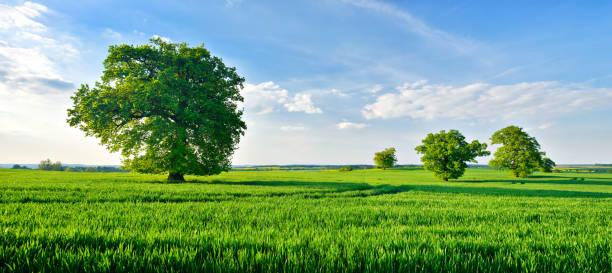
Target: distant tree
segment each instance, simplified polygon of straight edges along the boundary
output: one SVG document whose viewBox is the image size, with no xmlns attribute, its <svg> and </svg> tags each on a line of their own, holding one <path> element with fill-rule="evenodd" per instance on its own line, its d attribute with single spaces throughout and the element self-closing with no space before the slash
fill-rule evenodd
<svg viewBox="0 0 612 273">
<path fill-rule="evenodd" d="M 53 168 L 53 164 L 51 160 L 49 159 L 44 159 L 46 160 L 41 160 L 39 164 L 38 165 L 38 169 L 41 170 L 52 170 Z"/>
<path fill-rule="evenodd" d="M 93 167 L 87 167 L 85 170 L 85 172 L 97 172 L 97 168 Z"/>
<path fill-rule="evenodd" d="M 245 80 L 237 74 L 236 68 L 226 66 L 220 58 L 213 56 L 204 46 L 188 47 L 186 43 L 174 43 L 152 38 L 152 44 L 140 46 L 125 45 L 111 46 L 104 62 L 104 70 L 101 79 L 94 87 L 84 85 L 72 96 L 73 106 L 68 111 L 68 123 L 85 131 L 88 136 L 96 136 L 110 151 L 121 151 L 126 168 L 139 172 L 150 173 L 168 173 L 168 180 L 184 181 L 184 174 L 211 175 L 231 170 L 231 157 L 247 126 L 242 119 L 243 111 L 238 108 L 238 103 L 243 101 L 240 91 Z"/>
<path fill-rule="evenodd" d="M 63 167 L 61 162 L 60 161 L 56 161 L 56 162 L 52 164 L 51 169 L 53 171 L 63 171 L 64 169 L 64 167 Z"/>
<path fill-rule="evenodd" d="M 539 151 L 540 146 L 536 139 L 528 135 L 522 128 L 515 126 L 509 126 L 494 133 L 491 138 L 492 144 L 502 144 L 494 154 L 495 158 L 489 162 L 489 165 L 498 169 L 510 170 L 514 177 L 527 177 L 540 167 L 542 161 L 542 157 L 545 153 Z"/>
<path fill-rule="evenodd" d="M 422 144 L 414 149 L 419 153 L 424 155 L 420 158 L 424 164 L 424 168 L 433 172 L 435 176 L 445 181 L 449 179 L 456 179 L 462 176 L 468 166 L 466 162 L 470 162 L 477 163 L 475 157 L 490 155 L 490 151 L 486 151 L 487 145 L 476 140 L 470 143 L 466 142 L 464 137 L 458 130 L 451 130 L 447 132 L 443 130 L 435 134 L 429 133 L 426 138 L 422 140 Z"/>
<path fill-rule="evenodd" d="M 50 159 L 40 161 L 38 168 L 39 170 L 56 171 L 63 171 L 64 169 L 60 161 L 56 161 L 54 164 Z"/>
<path fill-rule="evenodd" d="M 27 166 L 23 165 L 23 166 L 18 164 L 14 164 L 12 167 L 12 169 L 29 169 Z"/>
<path fill-rule="evenodd" d="M 352 171 L 353 169 L 353 167 L 351 166 L 345 166 L 338 169 L 341 172 Z"/>
<path fill-rule="evenodd" d="M 382 168 L 384 171 L 386 168 L 390 168 L 394 166 L 397 161 L 395 153 L 396 152 L 395 148 L 388 148 L 380 152 L 376 152 L 375 155 L 374 159 L 373 159 L 375 163 L 377 168 Z"/>
<path fill-rule="evenodd" d="M 541 171 L 543 172 L 550 173 L 556 165 L 556 163 L 549 158 L 547 157 L 543 157 L 540 166 Z"/>
</svg>

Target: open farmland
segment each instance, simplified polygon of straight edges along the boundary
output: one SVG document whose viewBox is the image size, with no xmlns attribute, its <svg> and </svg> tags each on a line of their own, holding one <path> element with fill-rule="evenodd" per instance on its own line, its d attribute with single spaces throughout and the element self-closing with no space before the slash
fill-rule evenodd
<svg viewBox="0 0 612 273">
<path fill-rule="evenodd" d="M 533 178 L 516 180 L 507 173 L 483 169 L 469 169 L 459 181 L 444 182 L 434 179 L 431 173 L 418 169 L 399 170 L 329 171 L 242 171 L 207 177 L 186 176 L 187 183 L 166 183 L 165 176 L 143 175 L 128 173 L 78 173 L 19 170 L 0 170 L 0 271 L 122 272 L 197 271 L 220 272 L 434 272 L 610 272 L 612 265 L 612 174 L 551 174 L 537 173 Z"/>
</svg>

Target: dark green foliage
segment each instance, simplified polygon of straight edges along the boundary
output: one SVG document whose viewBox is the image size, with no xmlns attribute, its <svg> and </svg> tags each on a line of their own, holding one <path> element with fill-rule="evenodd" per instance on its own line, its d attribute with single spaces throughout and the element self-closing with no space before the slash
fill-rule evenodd
<svg viewBox="0 0 612 273">
<path fill-rule="evenodd" d="M 514 177 L 526 177 L 530 175 L 540 167 L 542 161 L 542 157 L 545 153 L 539 151 L 540 146 L 534 137 L 529 136 L 522 128 L 515 126 L 509 126 L 494 133 L 490 140 L 492 144 L 502 144 L 494 154 L 495 158 L 489 162 L 489 165 L 498 169 L 510 170 Z"/>
<path fill-rule="evenodd" d="M 486 151 L 487 145 L 476 140 L 470 143 L 466 142 L 464 137 L 458 130 L 450 130 L 448 133 L 443 130 L 435 134 L 429 133 L 426 138 L 422 140 L 422 144 L 414 149 L 419 153 L 424 155 L 420 158 L 424 165 L 425 169 L 433 172 L 435 176 L 445 181 L 449 179 L 456 179 L 462 176 L 468 166 L 466 162 L 477 163 L 475 157 L 490 155 L 490 152 Z"/>
<path fill-rule="evenodd" d="M 233 67 L 226 67 L 220 58 L 213 56 L 203 46 L 189 47 L 184 43 L 170 43 L 154 38 L 151 45 L 137 46 L 125 45 L 111 46 L 104 64 L 103 77 L 92 87 L 84 83 L 72 97 L 73 107 L 68 110 L 68 123 L 85 131 L 88 136 L 95 136 L 111 151 L 121 151 L 126 168 L 139 172 L 150 173 L 169 172 L 169 180 L 183 180 L 184 174 L 209 175 L 216 174 L 231 169 L 231 157 L 246 127 L 237 103 L 244 101 L 239 91 L 244 81 Z"/>
<path fill-rule="evenodd" d="M 338 170 L 342 172 L 351 171 L 353 170 L 353 167 L 351 166 L 345 166 L 338 169 Z"/>
<path fill-rule="evenodd" d="M 544 172 L 550 173 L 556 165 L 556 163 L 549 158 L 547 157 L 543 157 L 540 165 L 540 169 L 543 173 Z"/>
<path fill-rule="evenodd" d="M 395 148 L 388 148 L 384 150 L 379 152 L 375 153 L 374 161 L 376 166 L 376 168 L 382 168 L 384 171 L 386 168 L 390 168 L 394 166 L 397 161 L 397 159 L 395 153 L 396 152 Z"/>
<path fill-rule="evenodd" d="M 23 166 L 18 164 L 14 164 L 12 167 L 12 169 L 31 169 L 26 166 L 24 164 Z"/>
<path fill-rule="evenodd" d="M 47 160 L 43 160 L 39 163 L 38 168 L 39 170 L 56 171 L 63 171 L 64 169 L 60 161 L 58 161 L 54 163 L 49 159 L 45 159 Z"/>
</svg>

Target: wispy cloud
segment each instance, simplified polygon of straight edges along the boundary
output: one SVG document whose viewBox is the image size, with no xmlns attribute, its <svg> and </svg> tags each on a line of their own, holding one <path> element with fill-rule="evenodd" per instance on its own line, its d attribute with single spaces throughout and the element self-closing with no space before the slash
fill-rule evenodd
<svg viewBox="0 0 612 273">
<path fill-rule="evenodd" d="M 364 107 L 362 113 L 366 119 L 408 117 L 419 119 L 452 118 L 457 119 L 469 119 L 473 118 L 484 120 L 507 119 L 515 117 L 546 116 L 553 116 L 598 108 L 611 107 L 612 103 L 612 88 L 596 88 L 580 84 L 562 84 L 558 82 L 527 82 L 510 85 L 496 85 L 484 83 L 476 83 L 459 87 L 437 84 L 427 84 L 422 82 L 408 83 L 396 88 L 398 92 L 380 95 L 375 102 Z"/>
<path fill-rule="evenodd" d="M 107 39 L 115 41 L 119 40 L 123 37 L 122 36 L 120 33 L 109 28 L 105 28 L 101 35 Z"/>
<path fill-rule="evenodd" d="M 538 129 L 543 130 L 547 129 L 553 126 L 555 124 L 551 122 L 547 122 L 549 123 L 545 123 L 539 126 L 538 125 Z"/>
<path fill-rule="evenodd" d="M 43 93 L 67 90 L 73 88 L 73 84 L 61 76 L 60 67 L 77 58 L 79 52 L 70 42 L 73 38 L 62 39 L 60 35 L 52 31 L 38 20 L 51 11 L 43 5 L 30 2 L 26 2 L 21 5 L 13 6 L 0 4 L 0 79 L 5 92 L 13 93 L 18 92 Z"/>
<path fill-rule="evenodd" d="M 347 129 L 361 129 L 369 126 L 368 124 L 362 123 L 358 123 L 350 122 L 344 121 L 346 122 L 341 122 L 336 124 L 336 126 L 337 128 L 342 130 Z"/>
<path fill-rule="evenodd" d="M 298 126 L 288 125 L 286 126 L 281 126 L 280 129 L 282 131 L 290 132 L 291 131 L 303 131 L 307 130 L 307 128 L 303 126 Z"/>
<path fill-rule="evenodd" d="M 457 37 L 446 32 L 435 28 L 429 25 L 423 21 L 417 18 L 410 13 L 401 9 L 398 7 L 388 3 L 372 0 L 343 0 L 345 3 L 370 10 L 398 20 L 406 26 L 408 30 L 420 36 L 435 42 L 440 45 L 450 46 L 459 52 L 465 54 L 472 53 L 476 50 L 478 46 L 475 42 L 465 38 Z"/>
<path fill-rule="evenodd" d="M 382 90 L 383 89 L 382 85 L 378 84 L 377 84 L 372 87 L 373 88 L 368 89 L 368 92 L 371 93 L 375 94 L 376 93 Z"/>
</svg>

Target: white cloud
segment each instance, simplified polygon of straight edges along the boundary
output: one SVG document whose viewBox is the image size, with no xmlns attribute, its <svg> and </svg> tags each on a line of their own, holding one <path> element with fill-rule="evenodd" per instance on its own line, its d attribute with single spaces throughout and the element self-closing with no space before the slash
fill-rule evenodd
<svg viewBox="0 0 612 273">
<path fill-rule="evenodd" d="M 244 97 L 244 106 L 247 112 L 260 115 L 270 113 L 278 110 L 279 107 L 283 107 L 290 112 L 304 112 L 309 114 L 322 113 L 322 110 L 314 105 L 310 94 L 302 93 L 298 93 L 291 97 L 286 89 L 283 89 L 273 82 L 269 81 L 258 84 L 245 84 L 242 93 Z"/>
<path fill-rule="evenodd" d="M 285 126 L 281 126 L 280 129 L 280 130 L 285 131 L 303 131 L 307 130 L 307 128 L 303 126 L 294 126 L 289 125 Z"/>
<path fill-rule="evenodd" d="M 145 35 L 145 33 L 141 31 L 135 30 L 135 28 L 132 32 L 134 35 L 143 36 Z"/>
<path fill-rule="evenodd" d="M 331 94 L 341 97 L 348 97 L 349 95 L 337 89 L 333 88 L 332 88 L 330 92 L 331 92 Z"/>
<path fill-rule="evenodd" d="M 45 6 L 30 2 L 26 2 L 21 5 L 13 6 L 0 4 L 0 80 L 5 93 L 27 92 L 34 93 L 44 93 L 52 91 L 61 91 L 73 88 L 72 83 L 61 76 L 60 67 L 75 60 L 80 53 L 71 43 L 74 39 L 50 31 L 48 27 L 38 21 L 43 15 L 50 12 Z"/>
<path fill-rule="evenodd" d="M 123 37 L 122 36 L 120 33 L 113 30 L 109 28 L 107 28 L 102 32 L 102 36 L 110 40 L 119 40 Z"/>
<path fill-rule="evenodd" d="M 538 129 L 542 129 L 541 130 L 547 129 L 553 126 L 555 124 L 551 122 L 549 122 L 544 124 L 543 124 L 539 126 L 538 125 Z"/>
<path fill-rule="evenodd" d="M 285 108 L 290 112 L 304 112 L 310 114 L 319 114 L 324 112 L 321 109 L 315 106 L 311 99 L 311 94 L 299 93 L 294 96 L 294 98 L 289 102 L 284 104 Z"/>
<path fill-rule="evenodd" d="M 345 129 L 361 129 L 366 127 L 370 125 L 363 123 L 344 122 L 341 122 L 337 124 L 336 125 L 337 128 L 342 130 Z"/>
<path fill-rule="evenodd" d="M 169 43 L 173 41 L 169 38 L 157 35 L 153 35 L 152 38 L 155 39 L 159 39 L 163 41 L 164 42 Z"/>
<path fill-rule="evenodd" d="M 378 84 L 376 84 L 376 85 L 369 89 L 368 90 L 369 93 L 376 93 L 382 90 L 383 89 L 382 85 Z"/>
<path fill-rule="evenodd" d="M 241 94 L 244 96 L 244 105 L 247 111 L 257 114 L 266 114 L 275 111 L 278 105 L 288 101 L 288 91 L 279 87 L 278 85 L 271 81 L 254 85 L 249 83 L 245 84 Z"/>
<path fill-rule="evenodd" d="M 44 31 L 48 28 L 42 24 L 34 20 L 34 19 L 42 16 L 42 14 L 48 12 L 48 8 L 42 5 L 30 2 L 26 2 L 19 6 L 12 6 L 0 4 L 0 29 L 21 29 L 39 32 Z"/>
<path fill-rule="evenodd" d="M 516 117 L 543 116 L 552 116 L 605 107 L 612 105 L 612 89 L 606 88 L 596 88 L 579 84 L 562 84 L 558 82 L 527 82 L 510 85 L 497 85 L 482 83 L 476 83 L 459 87 L 437 84 L 428 84 L 423 81 L 412 83 L 407 83 L 396 88 L 398 92 L 380 95 L 374 103 L 365 106 L 362 111 L 363 116 L 369 119 L 380 118 L 384 119 L 402 117 L 409 117 L 417 119 L 427 119 L 444 118 L 463 119 L 474 118 L 484 120 L 507 119 Z"/>
</svg>

